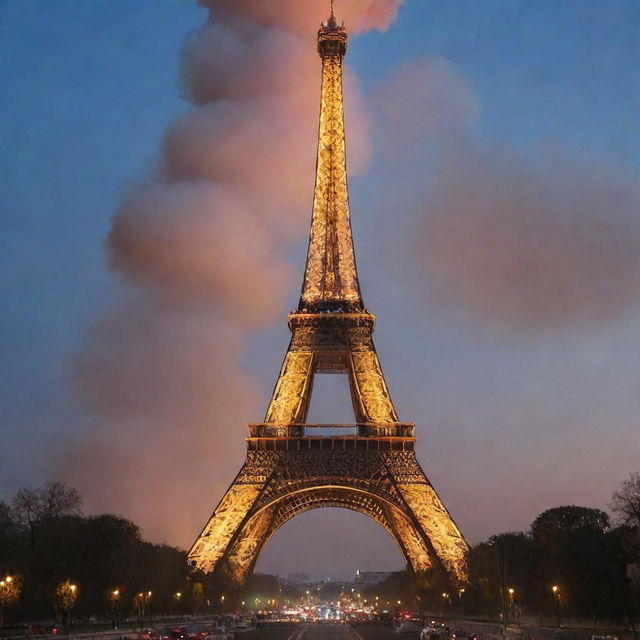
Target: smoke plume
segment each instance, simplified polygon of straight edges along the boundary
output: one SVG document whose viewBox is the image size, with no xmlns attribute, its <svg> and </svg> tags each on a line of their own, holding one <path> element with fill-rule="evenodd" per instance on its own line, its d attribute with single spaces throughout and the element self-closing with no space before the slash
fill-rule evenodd
<svg viewBox="0 0 640 640">
<path fill-rule="evenodd" d="M 451 303 L 462 305 L 472 317 L 483 322 L 522 329 L 559 329 L 595 326 L 615 319 L 636 305 L 640 291 L 640 193 L 633 185 L 596 167 L 586 167 L 549 159 L 544 168 L 533 168 L 506 156 L 468 148 L 464 155 L 447 159 L 441 167 L 434 196 L 423 209 L 422 233 L 417 247 L 431 293 Z"/>
<path fill-rule="evenodd" d="M 386 145 L 402 152 L 385 156 L 395 166 L 385 173 L 404 185 L 405 205 L 413 217 L 410 236 L 393 242 L 398 246 L 413 245 L 415 258 L 410 268 L 418 268 L 419 277 L 416 286 L 432 309 L 444 309 L 481 324 L 525 331 L 588 327 L 616 319 L 636 305 L 640 288 L 640 189 L 621 172 L 617 174 L 572 158 L 568 152 L 542 152 L 527 163 L 510 150 L 485 144 L 477 140 L 473 127 L 481 107 L 470 83 L 450 62 L 436 57 L 408 62 L 391 72 L 390 78 L 377 89 L 375 99 L 383 118 Z M 395 198 L 400 194 L 389 187 Z"/>
<path fill-rule="evenodd" d="M 146 181 L 128 190 L 116 212 L 107 242 L 109 264 L 122 280 L 122 300 L 96 324 L 76 364 L 78 388 L 95 421 L 82 440 L 66 446 L 65 474 L 85 495 L 88 508 L 118 510 L 140 523 L 149 537 L 188 546 L 241 463 L 246 421 L 261 419 L 256 380 L 242 368 L 247 336 L 285 313 L 294 273 L 284 257 L 291 243 L 305 237 L 309 225 L 320 88 L 320 62 L 315 49 L 315 30 L 329 10 L 325 0 L 288 0 L 280 2 L 211 0 L 199 3 L 210 10 L 209 20 L 186 40 L 181 56 L 181 90 L 193 106 L 167 128 L 156 165 Z M 349 134 L 349 173 L 364 170 L 371 155 L 369 127 L 356 80 L 345 70 L 346 124 Z M 386 28 L 395 15 L 399 0 L 343 0 L 338 11 L 352 32 Z"/>
</svg>

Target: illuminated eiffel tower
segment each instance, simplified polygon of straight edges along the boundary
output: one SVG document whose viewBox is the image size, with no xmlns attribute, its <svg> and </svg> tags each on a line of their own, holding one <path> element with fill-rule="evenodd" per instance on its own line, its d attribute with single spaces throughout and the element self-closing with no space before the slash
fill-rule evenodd
<svg viewBox="0 0 640 640">
<path fill-rule="evenodd" d="M 346 168 L 342 81 L 342 61 L 348 45 L 345 27 L 338 25 L 332 7 L 330 19 L 318 31 L 318 49 L 322 62 L 322 86 L 316 178 L 310 237 L 302 291 L 298 308 L 289 314 L 288 323 L 292 337 L 263 423 L 250 424 L 246 461 L 188 554 L 191 565 L 213 575 L 228 593 L 239 592 L 266 542 L 286 521 L 308 510 L 324 507 L 341 507 L 361 512 L 381 524 L 397 542 L 411 571 L 420 574 L 443 570 L 456 584 L 466 580 L 466 542 L 416 460 L 414 424 L 399 421 L 386 384 L 372 338 L 376 317 L 364 307 L 356 268 L 350 220 Z M 355 416 L 353 425 L 319 425 L 306 423 L 315 373 L 347 373 Z"/>
</svg>

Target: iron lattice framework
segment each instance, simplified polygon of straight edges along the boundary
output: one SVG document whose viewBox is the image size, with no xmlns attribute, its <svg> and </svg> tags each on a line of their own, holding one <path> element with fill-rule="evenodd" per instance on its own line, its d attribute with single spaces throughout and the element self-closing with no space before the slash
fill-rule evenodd
<svg viewBox="0 0 640 640">
<path fill-rule="evenodd" d="M 441 568 L 457 583 L 466 579 L 466 542 L 416 460 L 414 449 L 414 423 L 400 423 L 386 384 L 372 338 L 376 318 L 363 306 L 353 247 L 348 198 L 342 88 L 342 62 L 347 46 L 347 33 L 332 14 L 318 32 L 318 49 L 322 62 L 322 88 L 316 178 L 310 240 L 299 307 L 288 316 L 292 337 L 263 423 L 249 424 L 247 460 L 188 554 L 192 565 L 217 577 L 230 593 L 241 588 L 266 542 L 289 519 L 307 510 L 324 507 L 341 507 L 361 512 L 381 524 L 395 539 L 411 569 L 418 574 Z M 344 373 L 348 376 L 356 423 L 351 425 L 310 425 L 306 421 L 315 373 Z M 350 429 L 351 435 L 314 436 L 314 427 Z"/>
</svg>

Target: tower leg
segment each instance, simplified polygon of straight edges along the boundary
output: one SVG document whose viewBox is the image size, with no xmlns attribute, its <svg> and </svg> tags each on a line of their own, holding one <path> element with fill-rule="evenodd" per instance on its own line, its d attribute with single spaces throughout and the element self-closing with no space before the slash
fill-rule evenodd
<svg viewBox="0 0 640 640">
<path fill-rule="evenodd" d="M 403 510 L 421 532 L 445 570 L 455 582 L 464 582 L 468 579 L 466 562 L 468 546 L 459 529 L 416 460 L 415 455 L 411 454 L 386 455 L 387 468 L 395 486 L 405 506 Z"/>
</svg>

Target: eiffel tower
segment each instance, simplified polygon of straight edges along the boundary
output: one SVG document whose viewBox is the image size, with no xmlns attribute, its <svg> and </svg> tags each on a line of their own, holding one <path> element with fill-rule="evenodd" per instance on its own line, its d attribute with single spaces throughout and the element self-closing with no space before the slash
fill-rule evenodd
<svg viewBox="0 0 640 640">
<path fill-rule="evenodd" d="M 332 6 L 330 18 L 318 30 L 318 49 L 322 62 L 321 104 L 315 188 L 309 246 L 299 307 L 287 316 L 292 337 L 263 423 L 249 424 L 246 461 L 188 554 L 192 566 L 210 574 L 228 594 L 239 593 L 266 542 L 288 520 L 308 510 L 324 507 L 341 507 L 363 513 L 381 524 L 397 542 L 411 571 L 419 575 L 442 570 L 455 583 L 466 581 L 466 542 L 415 458 L 414 423 L 400 422 L 390 396 L 372 338 L 376 317 L 364 307 L 356 267 L 349 211 L 343 110 L 342 63 L 347 47 L 347 31 L 338 25 Z M 350 425 L 319 425 L 306 422 L 315 374 L 347 373 L 356 422 Z"/>
</svg>

